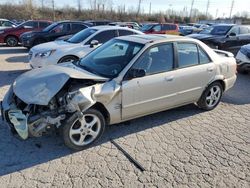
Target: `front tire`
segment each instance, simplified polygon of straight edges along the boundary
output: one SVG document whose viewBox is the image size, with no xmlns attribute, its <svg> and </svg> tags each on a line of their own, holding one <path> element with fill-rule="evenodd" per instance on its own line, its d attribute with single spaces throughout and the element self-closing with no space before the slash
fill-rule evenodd
<svg viewBox="0 0 250 188">
<path fill-rule="evenodd" d="M 197 103 L 198 107 L 204 110 L 208 110 L 206 111 L 212 110 L 218 105 L 221 99 L 223 91 L 223 89 L 222 85 L 218 82 L 214 82 L 206 88 L 206 89 L 203 93 L 201 97 Z"/>
<path fill-rule="evenodd" d="M 67 56 L 62 58 L 58 61 L 58 64 L 61 63 L 69 62 L 73 62 L 78 60 L 80 59 L 74 56 Z"/>
<path fill-rule="evenodd" d="M 105 129 L 105 120 L 103 116 L 98 110 L 94 109 L 89 109 L 84 112 L 82 117 L 79 117 L 78 113 L 74 113 L 66 122 L 63 126 L 62 129 L 62 134 L 65 145 L 70 148 L 77 151 L 82 150 L 88 148 L 88 146 L 92 144 L 101 137 Z"/>
<path fill-rule="evenodd" d="M 18 39 L 17 38 L 13 36 L 8 36 L 10 37 L 7 37 L 5 41 L 6 41 L 7 46 L 14 47 L 18 45 Z"/>
</svg>

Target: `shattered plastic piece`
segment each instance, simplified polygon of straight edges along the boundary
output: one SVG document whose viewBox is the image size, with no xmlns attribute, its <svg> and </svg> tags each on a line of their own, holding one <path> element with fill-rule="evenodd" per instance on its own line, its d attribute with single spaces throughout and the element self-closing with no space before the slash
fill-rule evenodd
<svg viewBox="0 0 250 188">
<path fill-rule="evenodd" d="M 11 122 L 14 126 L 17 132 L 21 138 L 25 140 L 26 139 L 28 138 L 28 132 L 27 117 L 23 114 L 21 110 L 11 110 L 8 112 L 9 118 Z"/>
</svg>

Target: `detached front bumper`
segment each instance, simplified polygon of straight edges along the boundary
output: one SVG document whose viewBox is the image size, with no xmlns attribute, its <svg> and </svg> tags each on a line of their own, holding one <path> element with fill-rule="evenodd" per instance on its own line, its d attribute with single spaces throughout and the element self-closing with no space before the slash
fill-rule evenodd
<svg viewBox="0 0 250 188">
<path fill-rule="evenodd" d="M 0 104 L 2 119 L 4 121 L 8 124 L 12 133 L 18 133 L 19 136 L 23 139 L 27 139 L 28 137 L 28 132 L 27 117 L 23 114 L 21 110 L 17 109 L 15 105 L 11 102 L 13 102 L 13 94 L 12 87 L 11 87 L 5 96 L 3 100 Z"/>
</svg>

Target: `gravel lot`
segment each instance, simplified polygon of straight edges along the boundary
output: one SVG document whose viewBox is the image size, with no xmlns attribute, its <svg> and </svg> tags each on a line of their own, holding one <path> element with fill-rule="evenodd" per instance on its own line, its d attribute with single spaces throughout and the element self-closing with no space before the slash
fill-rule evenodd
<svg viewBox="0 0 250 188">
<path fill-rule="evenodd" d="M 69 150 L 64 146 L 60 137 L 53 135 L 21 141 L 11 135 L 6 124 L 0 120 L 0 187 L 120 187 L 188 187 L 192 188 L 199 187 L 250 187 L 250 75 L 238 75 L 237 84 L 223 96 L 223 101 L 215 110 L 208 112 L 202 111 L 191 105 L 159 113 L 134 120 L 129 123 L 116 125 L 108 127 L 104 137 L 94 146 L 89 149 L 75 153 Z M 0 50 L 0 100 L 2 99 L 9 86 L 17 76 L 28 69 L 27 56 L 27 50 L 20 47 L 16 48 L 8 48 L 1 45 Z M 146 170 L 142 172 L 135 167 L 109 140 L 111 137 L 137 160 L 141 163 Z"/>
</svg>

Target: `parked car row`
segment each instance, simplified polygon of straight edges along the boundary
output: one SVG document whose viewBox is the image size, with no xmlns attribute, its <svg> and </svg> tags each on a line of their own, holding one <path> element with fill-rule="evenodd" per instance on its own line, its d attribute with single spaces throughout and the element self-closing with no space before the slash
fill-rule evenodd
<svg viewBox="0 0 250 188">
<path fill-rule="evenodd" d="M 249 50 L 250 40 L 250 26 L 245 25 L 225 24 L 218 24 L 209 27 L 199 33 L 195 34 L 187 35 L 189 37 L 193 38 L 198 39 L 206 44 L 212 48 L 229 51 L 235 54 L 237 54 L 236 57 L 238 65 L 238 72 L 243 73 L 249 72 L 250 70 L 250 54 Z"/>
<path fill-rule="evenodd" d="M 42 20 L 34 21 L 30 20 L 32 21 L 27 21 L 17 26 L 12 28 L 8 28 L 3 30 L 0 30 L 0 43 L 5 43 L 9 46 L 14 47 L 12 46 L 16 46 L 21 42 L 20 40 L 20 36 L 24 33 L 30 31 L 41 31 L 52 23 L 51 21 Z"/>
</svg>

